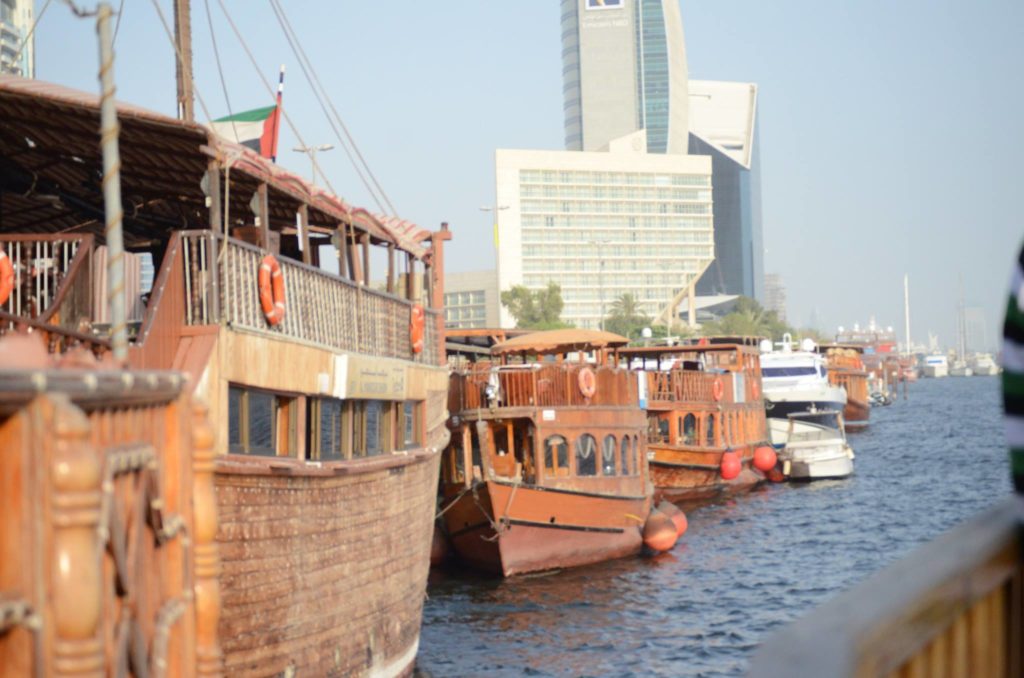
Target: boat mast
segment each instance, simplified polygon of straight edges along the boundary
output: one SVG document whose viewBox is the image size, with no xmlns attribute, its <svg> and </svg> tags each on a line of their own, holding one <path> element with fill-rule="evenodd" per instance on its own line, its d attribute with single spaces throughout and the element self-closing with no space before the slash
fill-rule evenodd
<svg viewBox="0 0 1024 678">
<path fill-rule="evenodd" d="M 193 88 L 190 13 L 190 0 L 174 0 L 174 25 L 177 56 L 175 60 L 176 66 L 177 96 L 177 113 L 179 119 L 190 122 L 194 121 L 194 103 Z"/>
<path fill-rule="evenodd" d="M 912 347 L 910 333 L 909 302 L 909 276 L 905 272 L 904 281 L 904 305 L 905 327 L 905 351 L 909 356 L 912 352 Z"/>
</svg>

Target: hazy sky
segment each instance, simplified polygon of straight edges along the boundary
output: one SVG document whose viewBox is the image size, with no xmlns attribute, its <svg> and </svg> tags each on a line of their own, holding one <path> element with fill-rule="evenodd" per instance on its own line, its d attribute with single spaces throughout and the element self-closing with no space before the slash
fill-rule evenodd
<svg viewBox="0 0 1024 678">
<path fill-rule="evenodd" d="M 991 343 L 1000 324 L 1008 272 L 1024 232 L 1021 206 L 1024 136 L 1021 132 L 1024 5 L 1020 0 L 831 0 L 683 0 L 682 5 L 691 78 L 751 81 L 760 85 L 759 119 L 766 271 L 781 273 L 788 289 L 790 322 L 807 325 L 815 311 L 822 330 L 869 320 L 902 328 L 902 278 L 910 273 L 912 336 L 922 341 L 929 330 L 953 345 L 957 279 L 962 272 L 966 305 L 983 307 Z M 494 200 L 493 153 L 495 148 L 563 148 L 559 7 L 558 0 L 335 1 L 283 0 L 284 7 L 330 95 L 401 216 L 433 228 L 446 219 L 455 233 L 447 259 L 449 271 L 477 270 L 495 265 L 489 217 L 477 208 Z M 174 110 L 174 55 L 151 0 L 126 0 L 115 69 L 121 99 L 171 114 Z M 275 82 L 279 63 L 288 65 L 284 104 L 307 144 L 337 143 L 266 1 L 224 0 L 267 77 Z M 95 27 L 54 1 L 37 28 L 37 78 L 96 91 Z M 209 1 L 234 112 L 269 104 L 268 96 L 215 1 Z M 211 47 L 204 0 L 193 0 L 195 76 L 212 118 L 228 114 Z M 339 193 L 354 204 L 375 208 L 340 147 L 320 157 L 330 180 Z M 298 141 L 285 126 L 278 162 L 308 175 L 309 160 L 290 150 Z M 169 19 L 172 2 L 159 1 Z"/>
</svg>

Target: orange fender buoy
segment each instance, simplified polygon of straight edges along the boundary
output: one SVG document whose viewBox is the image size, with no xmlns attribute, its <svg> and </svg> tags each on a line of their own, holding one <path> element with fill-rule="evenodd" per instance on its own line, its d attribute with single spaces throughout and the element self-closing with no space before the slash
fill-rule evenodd
<svg viewBox="0 0 1024 678">
<path fill-rule="evenodd" d="M 283 274 L 279 263 L 273 255 L 269 254 L 262 259 L 259 269 L 258 278 L 258 289 L 261 308 L 269 325 L 276 326 L 282 321 L 285 314 L 285 292 Z"/>
<path fill-rule="evenodd" d="M 760 446 L 755 449 L 753 457 L 753 464 L 755 468 L 764 473 L 767 473 L 776 466 L 777 460 L 777 456 L 773 448 L 769 446 Z"/>
<path fill-rule="evenodd" d="M 425 312 L 423 306 L 415 304 L 411 306 L 410 319 L 410 340 L 413 354 L 418 354 L 422 352 L 424 348 L 424 340 Z"/>
<path fill-rule="evenodd" d="M 739 476 L 742 466 L 740 459 L 734 452 L 725 452 L 722 456 L 720 464 L 720 472 L 723 479 L 729 481 L 734 479 Z"/>
<path fill-rule="evenodd" d="M 678 539 L 677 529 L 671 518 L 656 508 L 651 510 L 643 529 L 643 543 L 651 550 L 657 552 L 667 551 L 673 547 Z"/>
<path fill-rule="evenodd" d="M 721 376 L 717 376 L 713 382 L 712 387 L 712 394 L 715 401 L 720 401 L 724 395 L 724 384 L 722 380 Z"/>
<path fill-rule="evenodd" d="M 10 258 L 2 247 L 0 250 L 0 305 L 6 303 L 14 287 L 14 269 Z"/>
<path fill-rule="evenodd" d="M 586 398 L 592 398 L 596 392 L 596 376 L 593 370 L 588 366 L 584 366 L 578 373 L 578 387 L 582 395 Z"/>
<path fill-rule="evenodd" d="M 686 531 L 688 527 L 688 521 L 684 512 L 676 505 L 664 499 L 656 508 L 668 516 L 676 527 L 677 537 L 681 537 Z"/>
</svg>

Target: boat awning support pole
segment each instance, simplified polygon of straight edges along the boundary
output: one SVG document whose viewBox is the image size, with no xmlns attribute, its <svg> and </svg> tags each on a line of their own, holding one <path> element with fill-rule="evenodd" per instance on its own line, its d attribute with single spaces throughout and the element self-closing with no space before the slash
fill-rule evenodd
<svg viewBox="0 0 1024 678">
<path fill-rule="evenodd" d="M 100 62 L 99 78 L 101 87 L 100 128 L 103 171 L 102 183 L 105 213 L 105 239 L 108 250 L 107 265 L 107 298 L 110 311 L 112 352 L 116 361 L 123 363 L 127 360 L 127 344 L 124 269 L 124 252 L 122 227 L 123 209 L 121 200 L 119 147 L 118 143 L 119 127 L 116 110 L 113 65 L 114 60 L 110 20 L 113 13 L 109 3 L 99 3 L 97 11 L 97 26 Z"/>
</svg>

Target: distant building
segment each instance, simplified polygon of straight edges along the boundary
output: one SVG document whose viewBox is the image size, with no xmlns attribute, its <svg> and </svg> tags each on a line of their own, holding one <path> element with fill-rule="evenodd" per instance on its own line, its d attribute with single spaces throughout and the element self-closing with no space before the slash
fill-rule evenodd
<svg viewBox="0 0 1024 678">
<path fill-rule="evenodd" d="M 743 82 L 690 81 L 690 153 L 711 156 L 713 168 L 716 260 L 698 284 L 698 293 L 703 295 L 722 294 L 738 294 L 764 301 L 763 236 L 757 130 L 757 85 Z"/>
<path fill-rule="evenodd" d="M 496 270 L 460 273 L 446 273 L 445 278 L 444 309 L 446 327 L 467 329 L 499 327 L 499 312 L 500 302 Z"/>
<path fill-rule="evenodd" d="M 497 200 L 509 209 L 498 210 L 498 282 L 500 291 L 519 284 L 538 291 L 553 281 L 560 285 L 564 304 L 562 319 L 579 327 L 597 328 L 621 295 L 632 294 L 644 312 L 660 322 L 674 316 L 683 292 L 714 258 L 711 163 L 707 156 L 648 154 L 643 130 L 611 142 L 607 152 L 585 152 L 499 149 L 496 153 Z M 502 309 L 502 326 L 513 327 L 512 318 Z"/>
<path fill-rule="evenodd" d="M 566 150 L 603 151 L 611 141 L 639 130 L 646 130 L 648 153 L 686 154 L 688 147 L 688 73 L 682 20 L 678 0 L 561 0 L 565 144 Z"/>
<path fill-rule="evenodd" d="M 786 289 L 780 274 L 765 274 L 764 309 L 771 311 L 775 311 L 778 317 L 781 321 L 786 322 L 787 317 L 786 310 Z"/>
<path fill-rule="evenodd" d="M 8 74 L 31 78 L 35 76 L 34 61 L 34 38 L 28 37 L 33 24 L 33 0 L 0 0 L 0 73 Z"/>
</svg>

